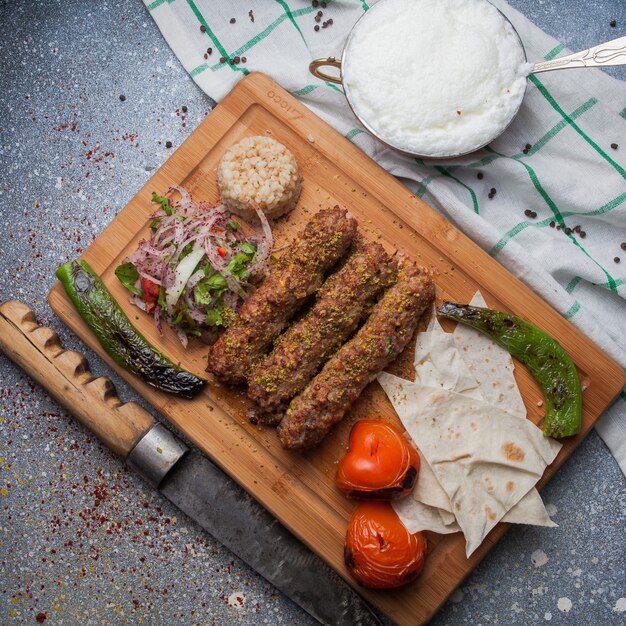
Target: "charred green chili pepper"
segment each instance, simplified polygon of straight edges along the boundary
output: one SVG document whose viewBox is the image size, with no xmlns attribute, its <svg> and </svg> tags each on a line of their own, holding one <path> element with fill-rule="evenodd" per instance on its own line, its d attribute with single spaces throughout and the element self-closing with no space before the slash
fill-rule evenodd
<svg viewBox="0 0 626 626">
<path fill-rule="evenodd" d="M 87 262 L 82 260 L 65 263 L 57 270 L 56 274 L 80 316 L 94 333 L 104 349 L 115 362 L 157 389 L 189 398 L 195 396 L 205 384 L 204 380 L 177 366 L 150 344 L 146 338 L 136 329 L 100 279 Z"/>
<path fill-rule="evenodd" d="M 582 396 L 580 380 L 574 364 L 563 348 L 548 334 L 517 316 L 504 312 L 450 302 L 445 302 L 436 313 L 440 316 L 466 324 L 484 333 L 524 364 L 530 371 L 541 387 L 546 399 L 546 413 L 543 429 L 544 435 L 558 438 L 577 434 L 581 430 L 582 408 Z"/>
</svg>

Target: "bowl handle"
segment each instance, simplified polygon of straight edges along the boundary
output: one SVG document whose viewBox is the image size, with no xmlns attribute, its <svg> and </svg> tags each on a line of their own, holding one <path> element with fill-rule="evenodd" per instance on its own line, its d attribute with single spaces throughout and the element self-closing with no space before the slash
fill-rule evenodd
<svg viewBox="0 0 626 626">
<path fill-rule="evenodd" d="M 317 78 L 337 84 L 342 84 L 341 78 L 329 75 L 319 70 L 320 67 L 327 66 L 335 67 L 341 71 L 341 62 L 334 57 L 328 57 L 314 60 L 309 65 L 309 71 Z"/>
</svg>

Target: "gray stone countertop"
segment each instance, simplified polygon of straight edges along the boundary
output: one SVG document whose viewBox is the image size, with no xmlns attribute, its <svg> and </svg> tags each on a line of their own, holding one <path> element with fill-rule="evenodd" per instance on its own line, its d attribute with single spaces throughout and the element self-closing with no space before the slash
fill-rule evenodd
<svg viewBox="0 0 626 626">
<path fill-rule="evenodd" d="M 0 300 L 20 299 L 34 309 L 40 322 L 58 331 L 65 346 L 86 353 L 94 372 L 112 377 L 123 400 L 136 399 L 136 394 L 78 341 L 53 314 L 46 301 L 57 265 L 80 254 L 171 154 L 165 142 L 179 146 L 211 109 L 211 101 L 194 84 L 166 44 L 140 0 L 105 0 L 93 4 L 82 0 L 16 1 L 0 1 L 1 136 L 0 151 Z M 6 358 L 0 355 L 0 623 L 99 624 L 314 624 L 312 619 L 135 476 Z M 433 624 L 624 624 L 626 605 L 625 480 L 616 463 L 594 431 L 542 492 L 559 529 L 514 526 L 474 571 L 435 617 Z M 578 49 L 625 33 L 626 5 L 623 0 L 514 0 L 511 4 L 570 48 Z"/>
</svg>

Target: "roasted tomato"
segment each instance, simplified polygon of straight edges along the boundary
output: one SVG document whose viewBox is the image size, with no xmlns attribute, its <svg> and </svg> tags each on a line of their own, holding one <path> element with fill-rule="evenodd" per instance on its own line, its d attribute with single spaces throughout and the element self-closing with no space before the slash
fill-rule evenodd
<svg viewBox="0 0 626 626">
<path fill-rule="evenodd" d="M 336 484 L 349 498 L 385 500 L 402 498 L 412 491 L 419 473 L 420 458 L 416 450 L 403 435 L 401 431 L 392 424 L 379 420 L 364 420 L 356 422 L 351 431 L 349 441 L 349 450 L 339 463 L 336 479 Z"/>
<path fill-rule="evenodd" d="M 416 578 L 423 568 L 427 547 L 425 538 L 421 532 L 411 534 L 402 523 L 390 503 L 377 501 L 359 503 L 350 517 L 344 549 L 344 561 L 352 576 L 363 586 L 376 589 L 385 589 L 403 586 Z"/>
</svg>

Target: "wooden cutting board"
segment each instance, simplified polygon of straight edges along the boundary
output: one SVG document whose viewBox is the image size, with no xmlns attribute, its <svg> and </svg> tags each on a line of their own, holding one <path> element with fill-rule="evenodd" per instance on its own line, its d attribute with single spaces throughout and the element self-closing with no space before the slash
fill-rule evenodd
<svg viewBox="0 0 626 626">
<path fill-rule="evenodd" d="M 128 294 L 115 277 L 114 268 L 146 237 L 151 191 L 161 193 L 173 184 L 184 186 L 196 200 L 217 200 L 216 165 L 227 148 L 247 135 L 268 135 L 286 145 L 296 156 L 304 178 L 302 197 L 294 212 L 275 226 L 277 246 L 291 238 L 318 208 L 336 204 L 347 206 L 356 217 L 364 236 L 381 241 L 389 251 L 407 251 L 435 274 L 438 304 L 445 299 L 468 302 L 479 287 L 491 307 L 512 311 L 547 331 L 561 343 L 574 360 L 585 383 L 583 429 L 579 436 L 567 439 L 556 461 L 547 469 L 540 485 L 546 482 L 582 440 L 602 412 L 626 384 L 623 370 L 577 329 L 437 213 L 265 75 L 257 73 L 244 78 L 127 205 L 82 256 L 99 274 L 140 331 L 164 352 L 190 370 L 203 376 L 207 349 L 197 341 L 184 351 L 169 328 L 164 338 L 159 338 L 151 318 L 128 303 Z M 369 386 L 347 419 L 316 449 L 305 454 L 282 450 L 273 428 L 250 425 L 245 415 L 247 403 L 241 395 L 211 383 L 200 397 L 189 401 L 159 393 L 113 364 L 77 315 L 58 283 L 50 293 L 49 302 L 59 317 L 126 379 L 138 392 L 350 583 L 354 584 L 343 565 L 343 545 L 347 519 L 354 505 L 333 486 L 336 463 L 345 451 L 350 427 L 360 417 L 383 417 L 399 421 L 377 382 Z M 413 626 L 426 622 L 508 528 L 500 523 L 469 560 L 465 556 L 464 538 L 459 534 L 443 536 L 428 533 L 429 553 L 424 571 L 415 582 L 400 590 L 379 592 L 357 589 L 399 625 Z M 515 372 L 532 421 L 538 424 L 542 421 L 541 391 L 521 364 Z M 405 372 L 410 356 L 403 355 L 395 371 Z"/>
</svg>

